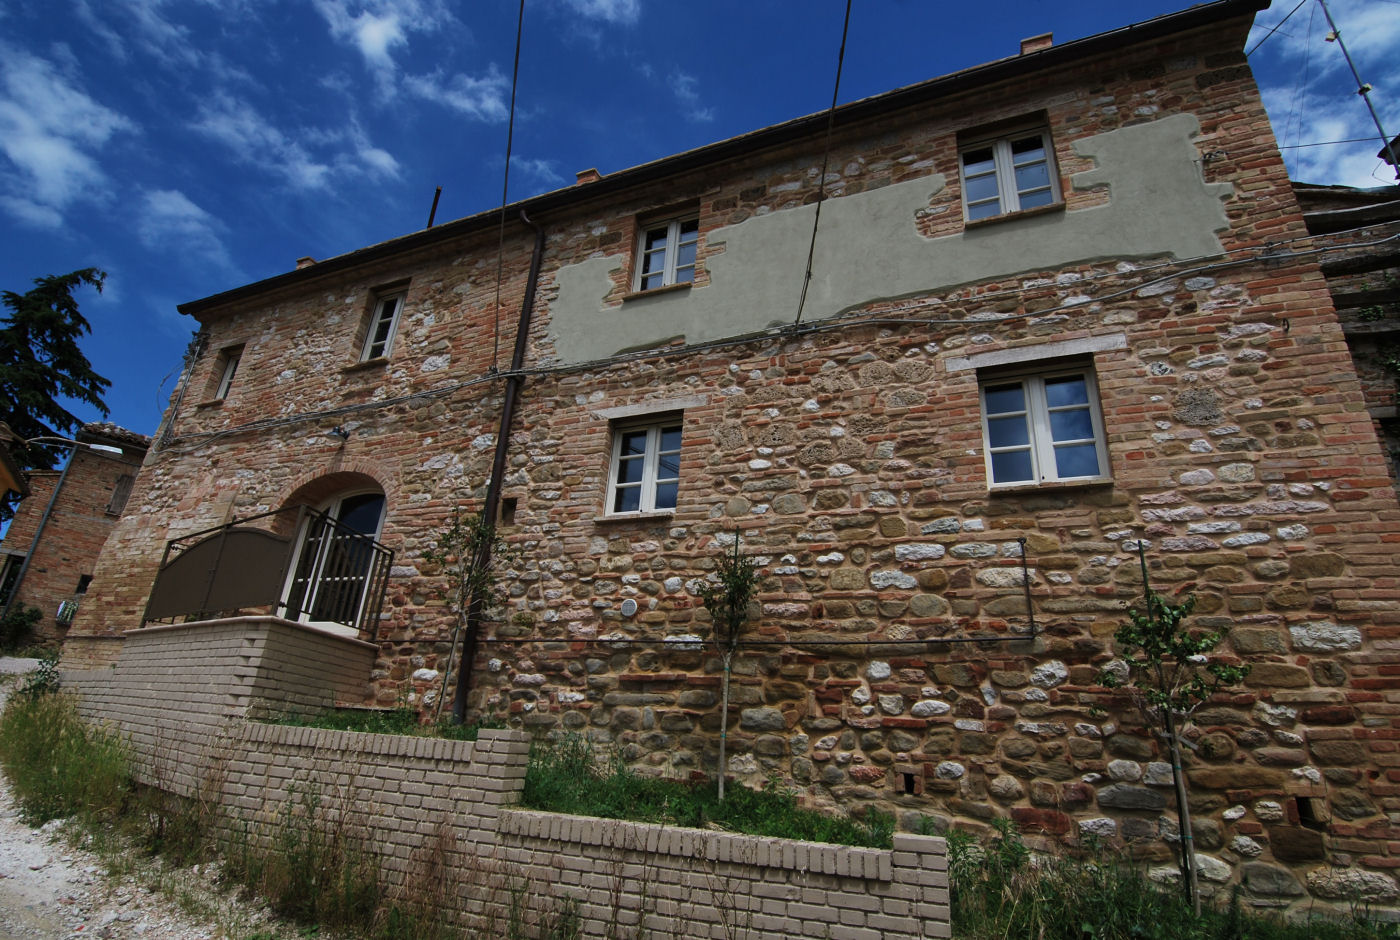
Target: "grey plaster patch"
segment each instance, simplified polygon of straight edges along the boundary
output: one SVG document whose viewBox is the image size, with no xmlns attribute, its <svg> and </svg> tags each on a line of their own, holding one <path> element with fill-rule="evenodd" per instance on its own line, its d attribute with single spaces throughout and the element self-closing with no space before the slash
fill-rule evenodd
<svg viewBox="0 0 1400 940">
<path fill-rule="evenodd" d="M 805 314 L 808 321 L 830 318 L 875 299 L 893 299 L 1023 271 L 1055 269 L 1086 260 L 1170 254 L 1181 259 L 1216 253 L 1221 247 L 1215 232 L 1227 229 L 1223 201 L 1232 191 L 1230 184 L 1202 182 L 1192 139 L 1200 130 L 1195 115 L 1180 114 L 1075 141 L 1075 151 L 1096 161 L 1096 168 L 1072 177 L 1075 190 L 1109 186 L 1109 204 L 1028 217 L 936 238 L 926 238 L 916 229 L 916 214 L 947 186 L 943 175 L 935 174 L 824 202 Z M 650 348 L 679 339 L 692 343 L 744 334 L 789 322 L 795 298 L 800 291 L 815 204 L 760 215 L 707 233 L 706 244 L 725 249 L 705 258 L 709 285 L 630 299 L 621 306 L 605 307 L 604 298 L 614 289 L 611 275 L 627 264 L 625 252 L 560 267 L 550 326 L 558 361 L 580 362 L 607 357 L 625 349 Z"/>
</svg>

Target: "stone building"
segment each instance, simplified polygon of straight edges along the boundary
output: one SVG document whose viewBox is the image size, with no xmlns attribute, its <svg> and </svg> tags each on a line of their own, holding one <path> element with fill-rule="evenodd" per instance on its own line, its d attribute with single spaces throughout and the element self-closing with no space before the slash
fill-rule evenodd
<svg viewBox="0 0 1400 940">
<path fill-rule="evenodd" d="M 457 507 L 487 509 L 513 551 L 498 570 L 506 593 L 470 660 L 470 709 L 538 732 L 579 730 L 660 774 L 715 772 L 719 681 L 699 585 L 736 537 L 763 569 L 753 628 L 736 664 L 728 772 L 751 783 L 776 774 L 812 802 L 922 814 L 967 825 L 1007 815 L 1029 833 L 1071 841 L 1086 831 L 1166 865 L 1174 817 L 1160 744 L 1097 680 L 1116 655 L 1110 637 L 1142 594 L 1139 543 L 1157 591 L 1197 597 L 1196 627 L 1231 630 L 1224 654 L 1253 664 L 1247 681 L 1197 713 L 1190 770 L 1206 884 L 1238 881 L 1256 906 L 1396 897 L 1400 603 L 1400 509 L 1320 263 L 1355 250 L 1307 230 L 1241 48 L 1259 2 L 1225 0 L 1062 45 L 1030 40 L 1019 55 L 837 108 L 827 149 L 827 115 L 810 116 L 526 200 L 508 208 L 498 288 L 498 212 L 483 212 L 184 305 L 201 334 L 133 497 L 95 572 L 102 603 L 83 607 L 64 653 L 74 667 L 112 662 L 124 632 L 151 621 L 240 614 L 318 622 L 378 651 L 365 700 L 435 704 L 454 626 L 443 571 L 424 556 Z M 820 199 L 810 281 L 803 276 Z"/>
<path fill-rule="evenodd" d="M 23 605 L 40 609 L 42 616 L 35 626 L 38 640 L 62 639 L 91 581 L 100 551 L 126 505 L 150 438 L 109 423 L 88 423 L 80 429 L 61 469 L 27 471 L 27 490 L 0 545 L 0 617 Z"/>
</svg>

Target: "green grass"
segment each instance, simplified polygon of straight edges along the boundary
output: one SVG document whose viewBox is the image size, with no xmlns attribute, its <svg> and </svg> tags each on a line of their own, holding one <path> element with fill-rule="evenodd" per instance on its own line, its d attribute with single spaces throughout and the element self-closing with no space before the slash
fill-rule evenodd
<svg viewBox="0 0 1400 940">
<path fill-rule="evenodd" d="M 575 735 L 551 744 L 537 743 L 532 750 L 522 798 L 524 806 L 546 811 L 701 828 L 712 826 L 748 834 L 858 846 L 890 848 L 893 831 L 893 817 L 871 810 L 864 821 L 828 815 L 799 807 L 794 793 L 772 783 L 760 791 L 741 786 L 730 788 L 721 804 L 713 786 L 642 775 L 616 760 L 603 767 L 588 744 Z"/>
<path fill-rule="evenodd" d="M 963 940 L 1002 940 L 1007 937 L 1033 937 L 1042 940 L 1393 940 L 1400 937 L 1400 926 L 1375 922 L 1359 915 L 1344 919 L 1317 917 L 1299 921 L 1245 909 L 1237 893 L 1204 906 L 1198 919 L 1179 891 L 1149 882 L 1141 869 L 1102 858 L 1093 844 L 1079 857 L 1032 856 L 1008 820 L 999 820 L 991 835 L 981 842 L 964 832 L 954 831 L 948 836 L 953 935 Z"/>
<path fill-rule="evenodd" d="M 0 717 L 0 763 L 13 786 L 23 820 L 32 825 L 74 815 L 92 819 L 118 815 L 131 793 L 129 768 L 124 747 L 117 733 L 83 723 L 70 696 L 36 684 L 34 678 L 13 694 Z"/>
<path fill-rule="evenodd" d="M 505 728 L 503 723 L 487 720 L 475 723 L 456 725 L 449 719 L 443 719 L 435 723 L 422 723 L 416 710 L 409 708 L 335 708 L 309 714 L 283 716 L 267 720 L 271 724 L 332 730 L 437 737 L 455 740 L 475 741 L 481 728 Z"/>
</svg>

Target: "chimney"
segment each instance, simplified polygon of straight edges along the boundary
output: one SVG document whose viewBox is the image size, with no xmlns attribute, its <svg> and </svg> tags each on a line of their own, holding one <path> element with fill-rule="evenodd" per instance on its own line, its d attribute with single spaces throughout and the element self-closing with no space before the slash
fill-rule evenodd
<svg viewBox="0 0 1400 940">
<path fill-rule="evenodd" d="M 1020 40 L 1020 54 L 1024 55 L 1044 50 L 1050 48 L 1053 44 L 1053 32 L 1048 32 L 1040 35 Z"/>
<path fill-rule="evenodd" d="M 602 176 L 596 168 L 590 168 L 576 173 L 576 185 L 581 185 L 601 180 Z"/>
<path fill-rule="evenodd" d="M 305 256 L 304 257 L 298 258 L 296 262 L 296 268 L 298 270 L 309 267 L 317 263 L 313 257 Z"/>
</svg>

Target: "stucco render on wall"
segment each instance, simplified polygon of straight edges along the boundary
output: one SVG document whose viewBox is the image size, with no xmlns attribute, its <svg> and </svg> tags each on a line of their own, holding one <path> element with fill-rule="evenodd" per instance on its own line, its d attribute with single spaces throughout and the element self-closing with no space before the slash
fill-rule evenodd
<svg viewBox="0 0 1400 940">
<path fill-rule="evenodd" d="M 1194 142 L 1201 128 L 1195 115 L 1177 114 L 1073 142 L 1077 153 L 1097 160 L 1099 168 L 1072 176 L 1075 190 L 1108 187 L 1109 204 L 1022 218 L 1013 226 L 995 224 L 930 239 L 917 231 L 917 218 L 946 187 L 945 177 L 937 173 L 824 202 L 804 318 L 818 321 L 876 302 L 910 297 L 984 279 L 1111 258 L 1169 257 L 1183 259 L 1217 254 L 1222 247 L 1215 233 L 1228 227 L 1223 201 L 1234 191 L 1229 183 L 1204 183 Z M 563 266 L 558 272 L 559 293 L 549 325 L 560 362 L 588 362 L 628 349 L 652 348 L 677 340 L 699 343 L 787 324 L 795 316 L 816 205 L 805 205 L 754 217 L 710 232 L 706 244 L 723 250 L 706 257 L 709 284 L 674 293 L 629 298 L 620 307 L 603 304 L 629 255 L 612 255 Z M 942 211 L 959 211 L 958 204 L 943 204 Z"/>
</svg>

